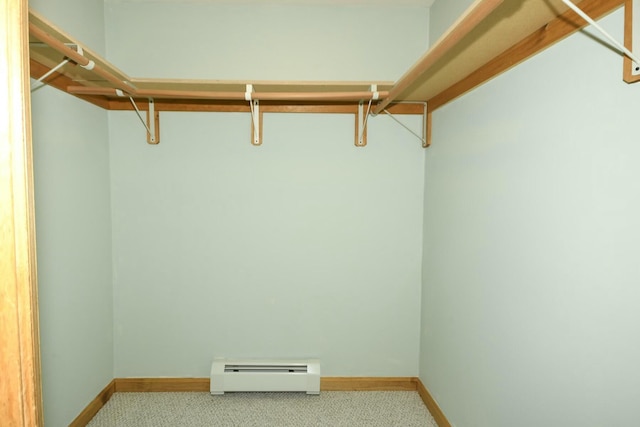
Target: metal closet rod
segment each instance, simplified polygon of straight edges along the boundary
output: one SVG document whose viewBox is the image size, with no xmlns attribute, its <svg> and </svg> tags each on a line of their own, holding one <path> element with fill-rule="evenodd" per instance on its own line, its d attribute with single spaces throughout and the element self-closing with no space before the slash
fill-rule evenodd
<svg viewBox="0 0 640 427">
<path fill-rule="evenodd" d="M 372 99 L 377 95 L 382 98 L 389 94 L 385 91 L 380 92 L 362 91 L 354 92 L 251 92 L 251 99 L 267 101 L 355 101 Z M 214 91 L 194 91 L 172 90 L 152 90 L 138 89 L 134 91 L 130 90 L 124 90 L 133 97 L 143 98 L 189 99 L 230 100 L 230 101 L 237 100 L 242 101 L 246 100 L 244 92 Z M 68 92 L 77 95 L 87 95 L 120 96 L 115 89 L 109 88 L 90 87 L 80 86 L 70 86 L 66 88 Z"/>
<path fill-rule="evenodd" d="M 151 90 L 137 89 L 133 84 L 122 81 L 106 70 L 81 54 L 34 25 L 30 22 L 29 29 L 31 34 L 49 46 L 78 64 L 92 71 L 112 84 L 116 88 L 135 98 L 161 98 L 186 99 L 235 100 L 245 100 L 245 92 L 203 91 L 163 90 Z M 268 101 L 356 101 L 374 99 L 383 99 L 389 95 L 388 91 L 375 92 L 371 91 L 354 91 L 346 92 L 255 92 L 250 95 L 252 99 Z M 79 86 L 71 86 L 66 89 L 72 94 L 115 96 L 123 96 L 116 93 L 115 89 Z"/>
</svg>

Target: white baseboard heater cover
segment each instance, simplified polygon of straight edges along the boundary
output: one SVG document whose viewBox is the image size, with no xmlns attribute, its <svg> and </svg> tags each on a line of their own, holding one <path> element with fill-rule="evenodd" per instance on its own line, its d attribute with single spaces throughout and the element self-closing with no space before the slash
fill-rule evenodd
<svg viewBox="0 0 640 427">
<path fill-rule="evenodd" d="M 320 394 L 320 361 L 316 359 L 294 360 L 284 359 L 264 360 L 233 359 L 215 358 L 211 370 L 210 392 L 214 395 L 220 395 L 226 392 L 305 392 L 309 394 Z"/>
</svg>

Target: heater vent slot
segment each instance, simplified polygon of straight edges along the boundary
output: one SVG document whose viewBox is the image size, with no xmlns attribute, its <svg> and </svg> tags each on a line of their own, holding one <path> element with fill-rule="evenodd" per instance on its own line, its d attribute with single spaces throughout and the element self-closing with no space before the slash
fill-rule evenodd
<svg viewBox="0 0 640 427">
<path fill-rule="evenodd" d="M 211 394 L 223 394 L 227 392 L 266 392 L 270 391 L 281 392 L 305 392 L 309 394 L 319 394 L 320 384 L 320 364 L 318 359 L 298 360 L 241 360 L 216 358 L 212 364 L 211 375 L 211 384 L 210 388 Z"/>
<path fill-rule="evenodd" d="M 307 365 L 236 365 L 225 365 L 224 372 L 237 372 L 241 373 L 246 372 L 281 373 L 308 373 Z"/>
</svg>

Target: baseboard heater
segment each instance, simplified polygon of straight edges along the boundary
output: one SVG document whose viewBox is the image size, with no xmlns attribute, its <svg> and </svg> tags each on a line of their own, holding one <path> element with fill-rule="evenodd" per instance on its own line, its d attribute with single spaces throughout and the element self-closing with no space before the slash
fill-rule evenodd
<svg viewBox="0 0 640 427">
<path fill-rule="evenodd" d="M 318 359 L 295 360 L 282 359 L 274 360 L 246 360 L 215 358 L 211 370 L 210 392 L 214 395 L 220 395 L 226 392 L 305 392 L 309 394 L 320 394 L 320 363 Z"/>
</svg>

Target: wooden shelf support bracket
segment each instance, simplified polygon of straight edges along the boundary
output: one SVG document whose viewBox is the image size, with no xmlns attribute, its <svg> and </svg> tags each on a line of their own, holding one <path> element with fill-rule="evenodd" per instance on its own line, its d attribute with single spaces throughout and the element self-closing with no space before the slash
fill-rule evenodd
<svg viewBox="0 0 640 427">
<path fill-rule="evenodd" d="M 640 0 L 625 0 L 624 6 L 625 8 L 624 41 L 625 47 L 632 51 L 640 52 Z M 640 81 L 640 64 L 625 55 L 623 59 L 623 78 L 626 83 L 635 83 Z"/>
<path fill-rule="evenodd" d="M 148 103 L 146 126 L 148 130 L 147 135 L 147 144 L 157 145 L 160 141 L 159 132 L 159 111 L 156 110 L 155 105 L 153 98 L 149 98 Z"/>
<path fill-rule="evenodd" d="M 367 142 L 366 123 L 367 119 L 365 115 L 364 108 L 364 101 L 359 101 L 358 108 L 356 115 L 356 121 L 355 144 L 356 147 L 361 147 L 366 146 Z"/>
</svg>

